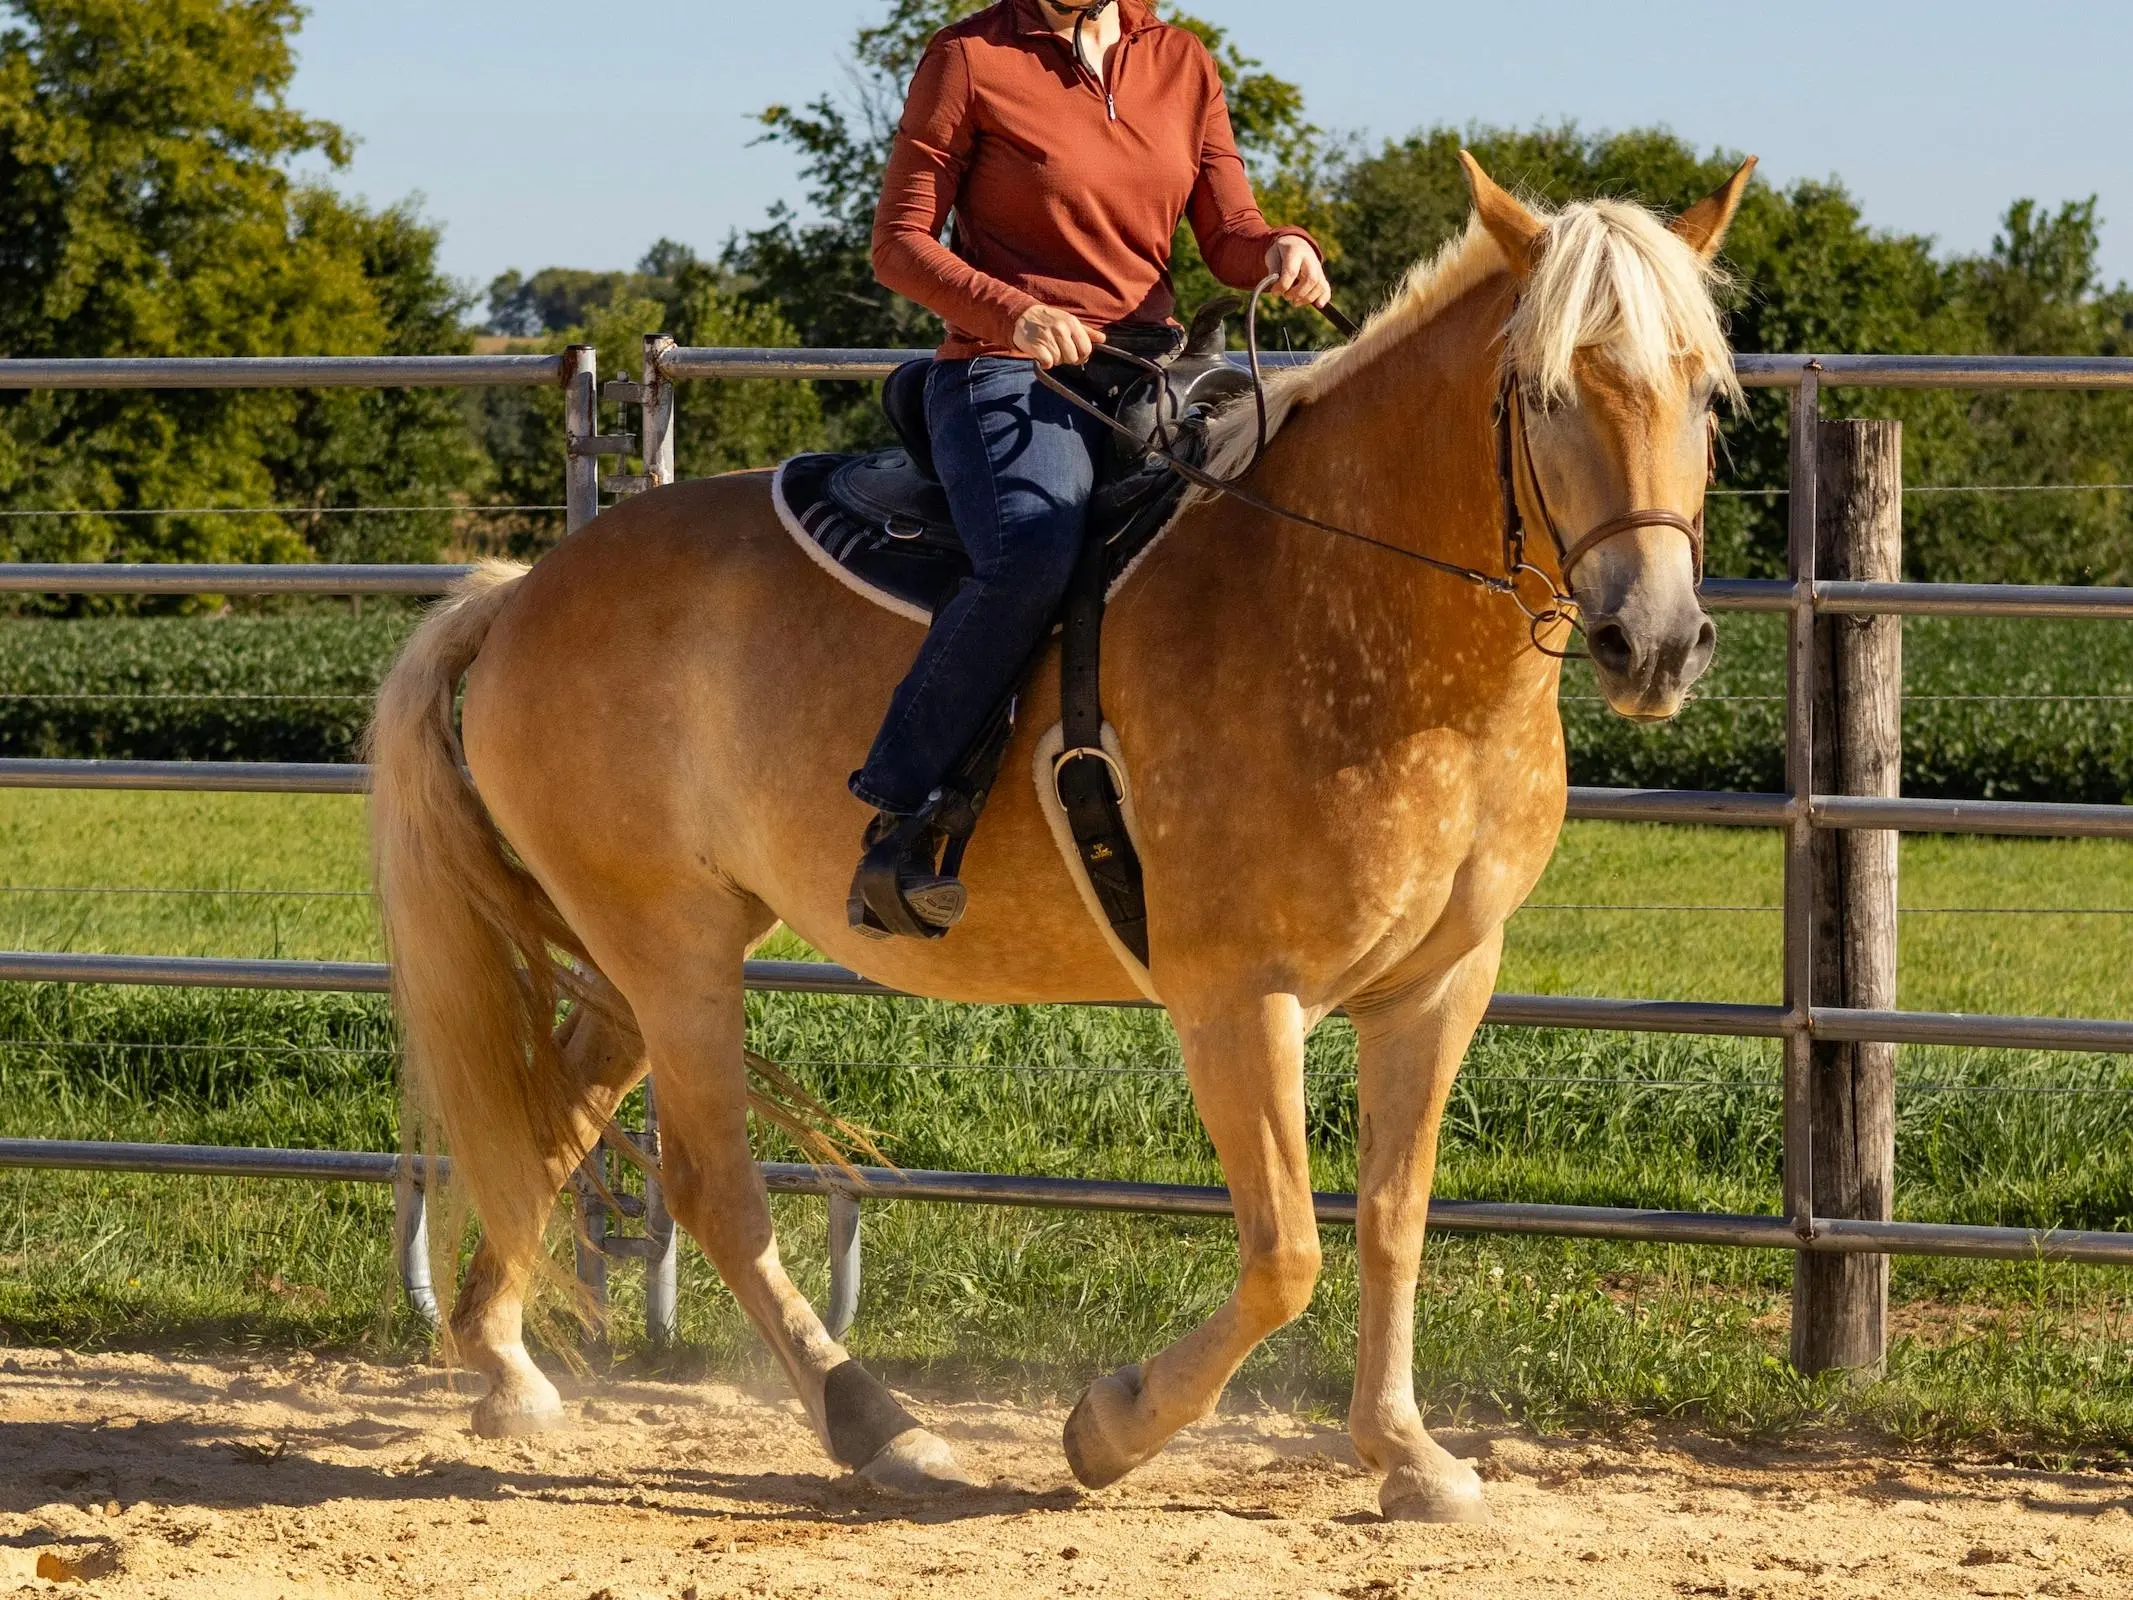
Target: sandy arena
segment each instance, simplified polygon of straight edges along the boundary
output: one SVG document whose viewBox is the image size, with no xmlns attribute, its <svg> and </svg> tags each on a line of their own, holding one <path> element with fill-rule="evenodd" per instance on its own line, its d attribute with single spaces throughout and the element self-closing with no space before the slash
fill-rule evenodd
<svg viewBox="0 0 2133 1600">
<path fill-rule="evenodd" d="M 1152 1465 L 1111 1490 L 1089 1495 L 1072 1486 L 1058 1447 L 1061 1411 L 933 1401 L 917 1407 L 992 1487 L 945 1506 L 890 1503 L 828 1470 L 794 1404 L 724 1386 L 628 1381 L 579 1386 L 577 1427 L 533 1442 L 481 1442 L 466 1429 L 466 1404 L 435 1370 L 304 1359 L 246 1363 L 0 1351 L 0 1595 L 288 1597 L 451 1594 L 577 1600 L 848 1595 L 1161 1597 L 1636 1596 L 2133 1596 L 2133 1478 L 1889 1460 L 1845 1448 L 1745 1449 L 1692 1438 L 1542 1443 L 1509 1428 L 1446 1439 L 1481 1462 L 1498 1521 L 1486 1529 L 1386 1525 L 1375 1514 L 1374 1487 L 1339 1430 L 1274 1414 L 1231 1415 L 1190 1432 Z"/>
</svg>

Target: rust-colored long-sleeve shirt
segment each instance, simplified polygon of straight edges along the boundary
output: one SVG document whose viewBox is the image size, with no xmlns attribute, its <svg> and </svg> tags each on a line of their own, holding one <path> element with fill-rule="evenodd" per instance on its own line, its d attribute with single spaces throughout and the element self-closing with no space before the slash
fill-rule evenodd
<svg viewBox="0 0 2133 1600">
<path fill-rule="evenodd" d="M 880 282 L 942 316 L 950 332 L 939 353 L 948 358 L 1011 353 L 1013 326 L 1028 307 L 1042 301 L 1094 325 L 1166 321 L 1175 309 L 1169 257 L 1177 220 L 1188 217 L 1209 269 L 1224 283 L 1247 289 L 1265 275 L 1265 252 L 1282 233 L 1311 239 L 1302 228 L 1269 228 L 1258 209 L 1235 142 L 1215 64 L 1197 36 L 1157 19 L 1145 0 L 1119 0 L 1122 35 L 1108 54 L 1101 82 L 1078 61 L 1070 43 L 1043 25 L 1035 0 L 1003 0 L 934 36 L 911 84 L 876 214 L 871 257 Z M 939 240 L 952 210 L 952 250 Z"/>
</svg>

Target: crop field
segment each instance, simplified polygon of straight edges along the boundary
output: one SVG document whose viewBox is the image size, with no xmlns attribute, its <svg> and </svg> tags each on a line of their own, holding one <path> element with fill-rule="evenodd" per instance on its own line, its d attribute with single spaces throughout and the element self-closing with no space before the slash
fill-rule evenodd
<svg viewBox="0 0 2133 1600">
<path fill-rule="evenodd" d="M 1418 1330 L 1418 1372 L 1438 1416 L 1514 1416 L 1544 1427 L 1600 1425 L 1630 1415 L 1686 1416 L 1728 1432 L 1838 1423 L 1919 1437 L 1976 1439 L 2043 1456 L 2114 1450 L 2133 1427 L 2133 1371 L 2118 1273 L 2058 1267 L 1899 1261 L 1890 1378 L 1865 1389 L 1800 1379 L 1783 1365 L 1787 1256 L 1525 1240 L 1434 1238 Z M 391 1305 L 388 1196 L 366 1187 L 14 1173 L 0 1177 L 0 1336 L 71 1345 L 415 1347 L 418 1331 Z M 1161 1018 L 1144 1013 L 755 996 L 752 1043 L 815 1084 L 908 1165 L 1218 1182 Z M 0 1132 L 24 1135 L 394 1148 L 393 1031 L 382 1001 L 351 997 L 16 986 L 0 989 Z M 319 958 L 375 957 L 360 803 L 352 798 L 0 792 L 0 911 L 10 947 Z M 895 1204 L 868 1208 L 865 1294 L 853 1347 L 878 1365 L 1014 1393 L 1057 1395 L 1183 1331 L 1228 1293 L 1233 1256 L 1225 1224 Z M 1478 1042 L 1453 1109 L 1437 1192 L 1464 1197 L 1771 1210 L 1779 1161 L 1776 1047 L 1758 1042 L 1492 1030 Z M 1510 940 L 1505 989 L 1759 1001 L 1777 997 L 1777 838 L 1757 832 L 1576 824 Z M 1993 1222 L 2133 1227 L 2133 1070 L 2111 1058 L 1911 1048 L 1900 1058 L 1899 1215 Z M 2127 1015 L 2125 907 L 2133 906 L 2133 851 L 2114 843 L 1916 839 L 1903 847 L 1903 1004 L 1918 1007 Z M 1332 1228 L 1315 1308 L 1252 1361 L 1244 1385 L 1337 1409 L 1351 1369 L 1356 1284 L 1347 1233 Z M 1352 1036 L 1336 1021 L 1312 1040 L 1310 1101 L 1318 1185 L 1353 1184 Z M 753 1370 L 753 1337 L 692 1247 L 684 1249 L 682 1369 Z M 780 1201 L 787 1253 L 810 1293 L 823 1288 L 820 1203 Z M 635 1274 L 618 1270 L 618 1343 L 632 1350 Z"/>
</svg>

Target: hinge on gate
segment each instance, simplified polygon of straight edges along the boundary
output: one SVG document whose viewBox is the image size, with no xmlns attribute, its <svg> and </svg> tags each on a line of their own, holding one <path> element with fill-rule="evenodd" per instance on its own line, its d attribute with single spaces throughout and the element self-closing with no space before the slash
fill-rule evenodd
<svg viewBox="0 0 2133 1600">
<path fill-rule="evenodd" d="M 655 334 L 646 338 L 644 379 L 614 379 L 600 385 L 599 400 L 619 406 L 635 406 L 642 409 L 642 432 L 606 434 L 583 440 L 575 453 L 590 456 L 640 456 L 644 461 L 639 473 L 618 473 L 599 478 L 598 489 L 601 497 L 616 501 L 642 494 L 672 479 L 673 392 L 658 374 L 658 358 L 674 345 L 672 338 Z"/>
</svg>

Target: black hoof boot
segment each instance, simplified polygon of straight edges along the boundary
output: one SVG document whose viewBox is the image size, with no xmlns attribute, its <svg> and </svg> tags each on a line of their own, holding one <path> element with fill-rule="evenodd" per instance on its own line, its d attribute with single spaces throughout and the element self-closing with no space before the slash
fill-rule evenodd
<svg viewBox="0 0 2133 1600">
<path fill-rule="evenodd" d="M 968 903 L 965 888 L 955 876 L 937 870 L 941 837 L 930 812 L 910 817 L 883 812 L 869 825 L 863 840 L 864 851 L 847 901 L 849 926 L 872 938 L 899 936 L 940 938 L 960 920 Z"/>
</svg>

